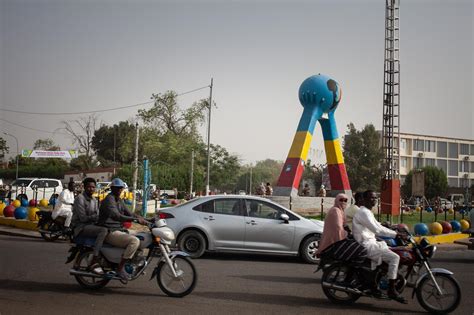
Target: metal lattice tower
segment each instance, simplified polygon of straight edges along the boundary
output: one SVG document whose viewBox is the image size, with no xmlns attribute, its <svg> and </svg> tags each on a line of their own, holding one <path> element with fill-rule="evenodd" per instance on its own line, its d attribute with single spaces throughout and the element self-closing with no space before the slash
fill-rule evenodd
<svg viewBox="0 0 474 315">
<path fill-rule="evenodd" d="M 399 8 L 400 0 L 386 0 L 385 38 L 384 78 L 383 122 L 382 127 L 382 146 L 384 154 L 384 179 L 399 179 L 400 137 L 399 123 L 400 113 L 400 75 L 399 42 Z"/>
</svg>

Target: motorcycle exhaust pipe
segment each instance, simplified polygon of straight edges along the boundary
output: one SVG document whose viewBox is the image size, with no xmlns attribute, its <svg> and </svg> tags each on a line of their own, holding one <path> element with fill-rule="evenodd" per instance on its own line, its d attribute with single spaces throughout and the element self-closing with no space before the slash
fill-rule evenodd
<svg viewBox="0 0 474 315">
<path fill-rule="evenodd" d="M 91 272 L 81 271 L 73 269 L 70 269 L 69 273 L 70 275 L 86 277 L 101 278 L 106 278 L 110 280 L 120 280 L 122 279 L 116 276 L 110 276 L 106 274 L 102 275 L 99 275 Z"/>
<path fill-rule="evenodd" d="M 364 293 L 357 289 L 346 287 L 334 284 L 333 283 L 323 282 L 322 285 L 323 287 L 336 290 L 339 291 L 343 291 L 349 293 L 356 294 L 360 294 Z"/>
</svg>

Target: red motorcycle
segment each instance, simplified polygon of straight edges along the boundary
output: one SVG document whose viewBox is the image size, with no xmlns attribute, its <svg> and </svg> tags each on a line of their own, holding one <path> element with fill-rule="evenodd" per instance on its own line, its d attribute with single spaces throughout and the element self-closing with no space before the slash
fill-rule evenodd
<svg viewBox="0 0 474 315">
<path fill-rule="evenodd" d="M 436 252 L 436 246 L 432 245 L 424 238 L 417 244 L 412 235 L 405 230 L 405 237 L 396 239 L 399 246 L 389 248 L 400 256 L 400 260 L 396 287 L 398 292 L 402 293 L 407 286 L 413 287 L 412 298 L 416 295 L 418 301 L 423 308 L 433 314 L 444 314 L 454 311 L 461 302 L 461 289 L 452 272 L 442 268 L 432 268 L 429 261 Z M 371 270 L 371 262 L 367 259 L 361 263 L 355 263 L 346 257 L 338 257 L 334 255 L 326 255 L 323 251 L 318 269 L 323 269 L 322 284 L 323 292 L 330 301 L 340 304 L 352 304 L 362 296 L 372 297 L 380 299 L 390 299 L 387 295 L 388 284 L 387 273 L 388 267 L 384 262 L 374 270 Z M 425 273 L 421 273 L 422 268 L 426 269 Z"/>
</svg>

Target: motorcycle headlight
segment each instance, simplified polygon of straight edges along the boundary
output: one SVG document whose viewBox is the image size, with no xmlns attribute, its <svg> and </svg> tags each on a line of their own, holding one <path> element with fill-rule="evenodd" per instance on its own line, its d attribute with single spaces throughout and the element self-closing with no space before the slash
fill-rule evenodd
<svg viewBox="0 0 474 315">
<path fill-rule="evenodd" d="M 429 245 L 422 249 L 422 250 L 425 256 L 425 257 L 432 258 L 433 258 L 436 251 L 436 246 L 432 245 Z"/>
</svg>

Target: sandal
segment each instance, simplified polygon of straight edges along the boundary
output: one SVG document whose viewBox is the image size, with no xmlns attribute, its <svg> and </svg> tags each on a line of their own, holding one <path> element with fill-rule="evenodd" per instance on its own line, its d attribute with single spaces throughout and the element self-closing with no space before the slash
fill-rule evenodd
<svg viewBox="0 0 474 315">
<path fill-rule="evenodd" d="M 102 268 L 98 263 L 95 263 L 90 266 L 89 265 L 89 270 L 94 273 L 98 275 L 104 275 L 104 272 Z"/>
</svg>

